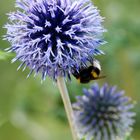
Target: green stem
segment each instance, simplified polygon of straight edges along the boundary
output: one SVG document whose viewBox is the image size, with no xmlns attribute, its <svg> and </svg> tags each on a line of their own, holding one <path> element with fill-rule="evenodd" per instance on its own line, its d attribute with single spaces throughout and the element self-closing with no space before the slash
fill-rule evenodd
<svg viewBox="0 0 140 140">
<path fill-rule="evenodd" d="M 119 137 L 116 137 L 116 140 L 123 140 Z"/>
<path fill-rule="evenodd" d="M 79 140 L 77 138 L 77 134 L 76 133 L 74 124 L 73 119 L 73 112 L 72 108 L 71 103 L 67 89 L 64 78 L 62 77 L 58 77 L 57 81 L 58 87 L 60 91 L 61 95 L 63 101 L 67 116 L 71 130 L 73 138 L 73 140 Z"/>
</svg>

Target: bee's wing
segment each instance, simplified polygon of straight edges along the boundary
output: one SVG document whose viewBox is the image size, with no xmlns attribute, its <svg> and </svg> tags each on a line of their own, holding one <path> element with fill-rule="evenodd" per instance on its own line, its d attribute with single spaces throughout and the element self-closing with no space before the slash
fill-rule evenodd
<svg viewBox="0 0 140 140">
<path fill-rule="evenodd" d="M 96 78 L 95 77 L 90 80 L 96 80 L 106 78 L 106 76 L 100 76 Z"/>
<path fill-rule="evenodd" d="M 106 76 L 100 76 L 96 79 L 101 79 L 106 78 Z"/>
</svg>

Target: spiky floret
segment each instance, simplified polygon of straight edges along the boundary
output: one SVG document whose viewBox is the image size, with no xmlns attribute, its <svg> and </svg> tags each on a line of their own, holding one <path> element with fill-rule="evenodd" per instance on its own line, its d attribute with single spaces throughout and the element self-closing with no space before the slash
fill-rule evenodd
<svg viewBox="0 0 140 140">
<path fill-rule="evenodd" d="M 121 138 L 122 139 L 128 134 L 132 131 L 132 125 L 134 121 L 133 118 L 136 115 L 131 110 L 134 106 L 134 105 L 130 103 L 130 98 L 123 96 L 124 92 L 122 91 L 116 91 L 116 87 L 109 87 L 106 83 L 103 87 L 99 88 L 97 84 L 93 84 L 89 90 L 85 89 L 83 90 L 84 94 L 83 96 L 77 96 L 77 102 L 73 104 L 75 121 L 77 126 L 77 130 L 79 134 L 80 137 L 86 137 L 86 140 L 93 140 L 91 139 L 98 140 L 117 140 L 117 138 Z"/>
<path fill-rule="evenodd" d="M 16 53 L 16 57 L 11 61 L 13 62 L 19 59 L 23 63 L 18 67 L 20 68 L 24 65 L 29 67 L 31 70 L 31 74 L 34 70 L 36 73 L 41 72 L 42 74 L 42 78 L 45 79 L 46 75 L 50 76 L 50 77 L 55 79 L 59 76 L 63 76 L 70 75 L 73 68 L 78 70 L 80 66 L 86 63 L 93 55 L 99 54 L 102 52 L 97 48 L 104 43 L 101 37 L 103 32 L 105 31 L 101 24 L 103 19 L 99 14 L 99 12 L 96 7 L 92 4 L 90 0 L 79 0 L 75 1 L 67 0 L 17 0 L 16 3 L 17 11 L 8 14 L 9 16 L 10 23 L 6 24 L 4 28 L 7 28 L 7 35 L 4 37 L 11 43 L 11 47 L 8 50 Z"/>
</svg>

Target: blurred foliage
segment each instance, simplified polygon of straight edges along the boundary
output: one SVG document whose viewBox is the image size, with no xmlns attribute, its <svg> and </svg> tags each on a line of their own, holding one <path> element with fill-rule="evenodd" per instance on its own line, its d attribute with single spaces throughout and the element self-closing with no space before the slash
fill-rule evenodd
<svg viewBox="0 0 140 140">
<path fill-rule="evenodd" d="M 134 140 L 132 137 L 128 136 L 127 136 L 125 140 Z"/>
<path fill-rule="evenodd" d="M 0 51 L 0 60 L 5 60 L 12 56 L 12 54 L 11 53 L 3 52 L 5 51 Z"/>
<path fill-rule="evenodd" d="M 43 84 L 40 83 L 41 79 L 38 75 L 35 79 L 32 75 L 29 79 L 26 79 L 26 76 L 29 72 L 29 70 L 23 71 L 16 71 L 16 69 L 20 63 L 10 64 L 10 56 L 1 50 L 0 52 L 0 140 L 57 140 L 71 140 L 71 136 L 66 117 L 63 105 L 57 86 L 53 81 L 48 78 L 46 80 Z M 140 17 L 139 19 L 140 7 L 139 9 L 140 1 L 138 0 L 123 0 L 119 1 L 113 0 L 99 0 L 94 2 L 98 7 L 101 11 L 101 15 L 105 17 L 104 27 L 108 29 L 108 31 L 105 35 L 105 39 L 109 42 L 101 48 L 105 51 L 106 55 L 96 57 L 100 60 L 102 67 L 102 75 L 106 75 L 107 78 L 98 81 L 101 85 L 105 82 L 107 82 L 111 85 L 118 85 L 119 89 L 123 89 L 126 91 L 126 95 L 132 97 L 137 103 L 135 110 L 137 114 L 134 129 L 132 136 L 133 136 L 135 140 L 139 140 L 140 134 L 139 132 L 140 128 L 140 93 L 139 95 L 140 87 L 139 85 L 140 81 L 140 45 L 139 41 L 140 35 Z M 0 0 L 0 37 L 1 35 L 0 44 L 0 50 L 10 47 L 8 42 L 2 40 L 2 36 L 7 32 L 1 27 L 7 22 L 7 18 L 6 13 L 14 10 L 14 4 L 15 0 Z M 82 94 L 82 87 L 89 87 L 93 82 L 83 85 L 79 84 L 72 76 L 72 82 L 67 81 L 67 86 L 70 93 L 71 100 L 74 101 L 76 95 Z M 130 138 L 127 138 L 127 140 L 134 140 Z M 5 61 L 1 61 L 2 60 L 7 60 Z"/>
</svg>

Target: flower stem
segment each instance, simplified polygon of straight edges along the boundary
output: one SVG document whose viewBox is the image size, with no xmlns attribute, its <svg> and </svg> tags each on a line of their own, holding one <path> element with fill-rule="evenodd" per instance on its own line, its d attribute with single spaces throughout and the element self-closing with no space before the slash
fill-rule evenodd
<svg viewBox="0 0 140 140">
<path fill-rule="evenodd" d="M 117 136 L 116 140 L 122 140 L 122 138 L 118 137 Z"/>
<path fill-rule="evenodd" d="M 63 101 L 67 116 L 71 130 L 72 134 L 73 140 L 77 140 L 77 136 L 74 125 L 73 118 L 73 112 L 70 99 L 69 96 L 67 88 L 63 77 L 58 77 L 57 81 L 58 87 L 60 91 L 61 95 Z"/>
</svg>

